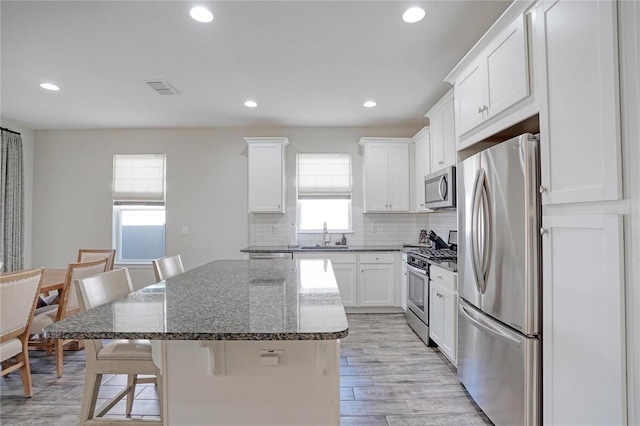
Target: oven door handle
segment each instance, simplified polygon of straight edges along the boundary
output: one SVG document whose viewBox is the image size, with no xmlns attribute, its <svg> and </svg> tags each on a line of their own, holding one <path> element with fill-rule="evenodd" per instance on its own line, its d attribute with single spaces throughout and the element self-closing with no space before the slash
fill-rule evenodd
<svg viewBox="0 0 640 426">
<path fill-rule="evenodd" d="M 407 263 L 407 268 L 413 272 L 423 275 L 427 275 L 427 271 L 416 267 L 412 265 L 408 264 Z"/>
</svg>

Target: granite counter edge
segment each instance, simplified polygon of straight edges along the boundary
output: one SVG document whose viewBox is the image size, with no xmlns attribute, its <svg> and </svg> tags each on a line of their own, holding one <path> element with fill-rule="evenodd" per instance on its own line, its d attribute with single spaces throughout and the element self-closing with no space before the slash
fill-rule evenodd
<svg viewBox="0 0 640 426">
<path fill-rule="evenodd" d="M 81 339 L 91 340 L 114 339 L 128 339 L 169 340 L 198 341 L 308 341 L 335 340 L 343 338 L 348 335 L 348 328 L 340 331 L 325 332 L 279 333 L 173 333 L 151 332 L 70 332 L 48 331 L 45 328 L 45 336 L 49 338 L 58 339 Z"/>
</svg>

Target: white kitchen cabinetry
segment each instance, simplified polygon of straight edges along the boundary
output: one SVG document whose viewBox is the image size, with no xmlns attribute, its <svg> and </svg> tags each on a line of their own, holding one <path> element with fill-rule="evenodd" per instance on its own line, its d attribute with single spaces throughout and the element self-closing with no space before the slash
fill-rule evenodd
<svg viewBox="0 0 640 426">
<path fill-rule="evenodd" d="M 331 261 L 341 298 L 344 306 L 349 307 L 356 306 L 357 300 L 357 257 L 356 253 L 325 253 L 316 252 L 312 253 L 294 253 L 294 259 L 327 259 Z"/>
<path fill-rule="evenodd" d="M 363 253 L 358 255 L 360 274 L 358 280 L 358 306 L 363 307 L 394 306 L 395 302 L 395 258 L 393 254 L 381 253 Z"/>
<path fill-rule="evenodd" d="M 524 13 L 494 39 L 487 49 L 478 56 L 476 60 L 464 71 L 460 75 L 455 84 L 456 110 L 456 122 L 459 134 L 464 134 L 486 120 L 496 115 L 529 95 L 529 82 L 527 44 Z"/>
<path fill-rule="evenodd" d="M 456 163 L 455 121 L 454 117 L 453 88 L 448 93 L 439 100 L 429 111 L 425 116 L 429 118 L 430 122 L 431 139 L 430 150 L 430 172 L 434 172 L 443 169 Z"/>
<path fill-rule="evenodd" d="M 244 138 L 248 145 L 248 209 L 250 213 L 285 213 L 285 148 L 288 144 L 288 139 L 283 137 L 249 137 Z"/>
<path fill-rule="evenodd" d="M 364 150 L 364 212 L 408 212 L 410 208 L 409 195 L 409 144 L 412 140 L 408 138 L 370 138 L 366 137 L 359 140 Z"/>
<path fill-rule="evenodd" d="M 430 139 L 430 131 L 429 127 L 424 127 L 412 138 L 415 144 L 414 167 L 415 172 L 414 191 L 414 210 L 417 212 L 431 211 L 425 207 L 425 175 L 429 174 L 431 169 L 430 160 L 430 152 L 431 148 Z"/>
<path fill-rule="evenodd" d="M 294 252 L 294 259 L 327 259 L 331 261 L 334 272 L 344 307 L 349 308 L 354 312 L 399 312 L 399 308 L 403 305 L 402 286 L 401 278 L 396 276 L 399 272 L 400 254 L 385 252 L 353 252 L 345 253 L 323 252 L 308 252 L 304 253 Z M 381 311 L 375 308 L 384 308 Z"/>
<path fill-rule="evenodd" d="M 543 204 L 553 204 L 611 200 L 621 199 L 621 157 L 616 2 L 610 1 L 577 2 L 569 1 L 542 1 L 537 8 L 537 44 L 542 52 L 537 70 L 542 84 L 540 107 L 541 157 L 542 170 L 541 187 Z"/>
<path fill-rule="evenodd" d="M 430 267 L 430 275 L 431 279 L 430 284 L 430 304 L 429 308 L 430 324 L 429 331 L 430 337 L 438 346 L 443 354 L 455 365 L 457 364 L 457 304 L 458 300 L 457 287 L 457 274 L 432 265 Z"/>
<path fill-rule="evenodd" d="M 626 424 L 625 402 L 626 398 L 624 287 L 622 221 L 620 216 L 567 214 L 543 217 L 543 322 L 542 327 L 543 345 L 543 424 Z"/>
<path fill-rule="evenodd" d="M 444 80 L 454 86 L 455 123 L 457 143 L 457 150 L 462 150 L 496 133 L 536 114 L 538 110 L 534 97 L 533 84 L 530 77 L 530 59 L 529 42 L 529 23 L 533 20 L 530 11 L 522 10 L 531 5 L 531 1 L 522 1 L 507 10 L 500 19 Z"/>
</svg>

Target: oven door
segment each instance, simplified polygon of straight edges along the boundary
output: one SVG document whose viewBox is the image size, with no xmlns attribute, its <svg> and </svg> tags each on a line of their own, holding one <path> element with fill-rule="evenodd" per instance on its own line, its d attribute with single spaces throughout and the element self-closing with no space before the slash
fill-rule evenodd
<svg viewBox="0 0 640 426">
<path fill-rule="evenodd" d="M 425 325 L 429 324 L 428 312 L 429 302 L 429 277 L 427 271 L 407 264 L 407 306 Z"/>
</svg>

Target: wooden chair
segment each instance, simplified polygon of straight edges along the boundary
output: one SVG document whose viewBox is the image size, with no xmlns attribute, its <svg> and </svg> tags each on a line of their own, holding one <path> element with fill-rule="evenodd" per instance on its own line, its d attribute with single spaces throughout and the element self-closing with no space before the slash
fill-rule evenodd
<svg viewBox="0 0 640 426">
<path fill-rule="evenodd" d="M 1 377 L 19 369 L 26 398 L 32 396 L 32 387 L 28 348 L 29 331 L 36 306 L 43 272 L 42 268 L 24 272 L 5 274 L 0 277 L 0 352 L 2 364 Z M 15 357 L 15 364 L 9 361 Z"/>
<path fill-rule="evenodd" d="M 125 396 L 127 396 L 126 409 L 127 417 L 131 414 L 136 384 L 153 382 L 157 385 L 160 407 L 160 416 L 162 416 L 162 382 L 159 368 L 155 364 L 152 359 L 151 343 L 147 340 L 135 340 L 117 339 L 105 344 L 100 340 L 85 340 L 86 369 L 85 382 L 81 412 L 81 425 L 97 422 L 102 420 L 95 419 L 103 416 Z M 133 290 L 128 270 L 124 268 L 111 271 L 95 276 L 76 281 L 80 298 L 80 306 L 83 311 L 102 305 L 124 296 Z M 126 388 L 101 406 L 96 414 L 96 404 L 103 374 L 128 374 L 128 379 Z M 138 375 L 153 375 L 153 378 L 138 379 Z M 135 421 L 127 419 L 127 424 L 136 423 Z"/>
<path fill-rule="evenodd" d="M 116 249 L 79 249 L 77 261 L 80 262 L 85 262 L 99 259 L 104 257 L 108 257 L 108 262 L 105 271 L 109 271 L 113 269 L 115 260 L 116 253 Z"/>
<path fill-rule="evenodd" d="M 152 261 L 153 266 L 157 281 L 165 280 L 172 277 L 180 274 L 184 272 L 184 268 L 179 254 L 171 256 L 168 256 L 158 259 Z"/>
<path fill-rule="evenodd" d="M 74 280 L 84 278 L 104 272 L 108 261 L 108 257 L 104 257 L 97 260 L 84 262 L 72 263 L 68 265 L 64 284 L 60 294 L 58 305 L 50 305 L 36 310 L 30 330 L 31 335 L 38 335 L 37 339 L 33 339 L 29 341 L 29 347 L 33 349 L 46 349 L 48 354 L 55 352 L 56 358 L 56 371 L 58 377 L 62 377 L 63 371 L 63 346 L 74 341 L 71 339 L 66 340 L 60 339 L 51 339 L 42 337 L 42 331 L 45 327 L 66 317 L 74 314 L 80 311 L 78 299 L 75 286 L 72 284 Z"/>
</svg>

